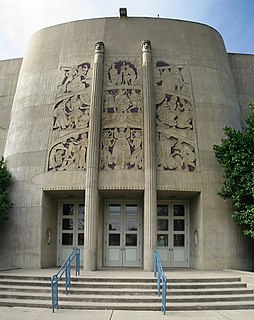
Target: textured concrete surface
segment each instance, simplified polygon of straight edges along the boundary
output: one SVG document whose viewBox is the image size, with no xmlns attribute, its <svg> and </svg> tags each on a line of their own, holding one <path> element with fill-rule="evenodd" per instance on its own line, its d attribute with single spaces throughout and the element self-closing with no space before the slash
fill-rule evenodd
<svg viewBox="0 0 254 320">
<path fill-rule="evenodd" d="M 228 311 L 200 311 L 196 312 L 192 311 L 186 312 L 168 312 L 165 316 L 160 312 L 123 311 L 113 310 L 98 311 L 94 310 L 81 311 L 75 310 L 60 310 L 53 314 L 50 309 L 29 308 L 25 308 L 13 307 L 15 308 L 0 307 L 0 320 L 48 320 L 52 319 L 63 320 L 81 319 L 86 320 L 151 320 L 157 319 L 158 320 L 164 320 L 168 319 L 173 320 L 223 320 L 249 320 L 254 318 L 254 310 Z"/>
</svg>

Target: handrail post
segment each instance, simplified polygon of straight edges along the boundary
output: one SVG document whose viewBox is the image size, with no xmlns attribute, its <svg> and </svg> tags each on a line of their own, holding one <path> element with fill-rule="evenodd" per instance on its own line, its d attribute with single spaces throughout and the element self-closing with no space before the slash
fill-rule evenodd
<svg viewBox="0 0 254 320">
<path fill-rule="evenodd" d="M 78 248 L 76 248 L 76 276 L 79 276 L 80 274 L 80 249 Z"/>
<path fill-rule="evenodd" d="M 154 275 L 156 278 L 156 272 L 157 274 L 157 286 L 158 296 L 160 296 L 160 289 L 162 284 L 162 305 L 161 310 L 164 314 L 165 316 L 166 312 L 166 295 L 167 283 L 167 279 L 164 273 L 160 258 L 157 248 L 154 251 Z"/>
<path fill-rule="evenodd" d="M 65 275 L 65 293 L 68 294 L 68 289 L 71 288 L 71 263 L 76 256 L 76 275 L 80 275 L 80 249 L 78 248 L 73 248 L 72 252 L 69 255 L 57 273 L 57 274 L 53 275 L 51 279 L 52 300 L 52 311 L 54 314 L 55 308 L 58 309 L 58 282 L 62 277 L 64 273 Z"/>
<path fill-rule="evenodd" d="M 52 312 L 54 313 L 55 308 L 58 309 L 58 281 L 56 276 L 53 276 L 51 280 L 52 299 Z"/>
</svg>

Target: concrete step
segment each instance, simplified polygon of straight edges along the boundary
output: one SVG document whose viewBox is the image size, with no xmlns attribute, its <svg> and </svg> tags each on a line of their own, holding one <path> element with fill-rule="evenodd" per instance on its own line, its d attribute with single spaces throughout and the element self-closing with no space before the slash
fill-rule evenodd
<svg viewBox="0 0 254 320">
<path fill-rule="evenodd" d="M 71 288 L 65 296 L 64 279 L 59 283 L 59 307 L 71 309 L 104 309 L 127 310 L 161 310 L 161 297 L 157 297 L 156 284 L 156 279 L 152 277 L 150 278 L 130 278 L 125 277 L 113 278 L 107 278 L 75 277 L 71 279 Z M 167 300 L 167 310 L 206 310 L 247 309 L 254 308 L 254 295 L 252 290 L 247 289 L 246 283 L 242 283 L 240 278 L 194 278 L 182 279 L 168 279 Z M 49 277 L 17 276 L 4 276 L 0 275 L 0 306 L 23 306 L 51 308 L 51 285 Z"/>
<path fill-rule="evenodd" d="M 103 302 L 130 303 L 160 303 L 162 298 L 155 294 L 152 296 L 146 296 L 141 294 L 136 297 L 129 295 L 118 297 L 114 295 L 105 296 L 102 291 L 101 294 L 88 295 L 71 295 L 59 294 L 59 301 L 80 302 L 98 302 L 105 303 Z M 206 302 L 212 302 L 237 301 L 235 302 L 244 301 L 254 301 L 254 295 L 250 294 L 250 295 L 233 295 L 227 296 L 223 295 L 209 296 L 186 296 L 176 297 L 168 296 L 166 300 L 170 303 L 188 303 L 199 302 L 197 303 Z M 39 300 L 51 300 L 51 293 L 29 293 L 21 292 L 18 293 L 14 292 L 4 293 L 0 293 L 0 299 L 30 300 L 34 299 Z"/>
<path fill-rule="evenodd" d="M 96 294 L 100 295 L 101 293 L 104 295 L 141 295 L 153 295 L 157 294 L 157 290 L 155 288 L 153 289 L 146 290 L 138 288 L 135 288 L 135 290 L 127 288 L 123 289 L 124 288 L 110 289 L 112 290 L 107 289 L 101 290 L 101 288 L 93 288 L 89 289 L 79 288 L 72 288 L 68 292 L 69 295 L 91 295 Z M 196 289 L 194 292 L 193 289 L 173 289 L 167 290 L 167 295 L 169 296 L 196 295 L 231 295 L 233 294 L 238 295 L 253 294 L 253 290 L 245 288 L 239 288 L 231 289 L 223 288 L 219 290 L 215 289 Z M 13 286 L 4 286 L 0 285 L 0 292 L 32 292 L 47 293 L 51 293 L 51 287 L 45 287 L 35 286 L 37 287 L 23 286 L 21 287 L 17 285 Z M 59 289 L 59 293 L 65 293 L 65 289 L 62 285 Z"/>
<path fill-rule="evenodd" d="M 100 303 L 82 302 L 83 303 L 77 302 L 59 301 L 59 309 L 75 309 L 84 310 L 88 309 L 93 310 L 113 310 L 126 310 L 161 311 L 161 303 L 155 303 L 151 304 L 145 303 L 106 303 L 98 302 Z M 241 303 L 231 302 L 225 302 L 222 304 L 221 302 L 205 303 L 183 303 L 167 304 L 167 311 L 184 311 L 207 310 L 241 310 L 254 309 L 254 301 L 246 301 Z M 7 301 L 0 299 L 0 305 L 3 306 L 13 307 L 14 306 L 26 307 L 45 308 L 51 308 L 50 302 L 29 300 L 18 301 L 15 299 L 11 299 Z"/>
</svg>

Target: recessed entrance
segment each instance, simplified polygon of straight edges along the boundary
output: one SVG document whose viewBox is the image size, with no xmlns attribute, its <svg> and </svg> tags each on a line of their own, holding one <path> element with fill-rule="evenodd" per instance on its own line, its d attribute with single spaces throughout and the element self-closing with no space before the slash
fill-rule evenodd
<svg viewBox="0 0 254 320">
<path fill-rule="evenodd" d="M 141 204 L 135 201 L 111 201 L 106 203 L 105 214 L 105 228 L 104 232 L 105 238 L 104 262 L 105 266 L 132 267 L 136 267 L 141 266 L 141 229 L 142 231 L 141 222 Z"/>
<path fill-rule="evenodd" d="M 58 266 L 62 265 L 74 247 L 80 248 L 80 261 L 83 265 L 83 257 L 84 235 L 84 201 L 80 200 L 81 201 L 76 200 L 74 201 L 59 201 L 58 228 L 58 255 L 57 264 Z"/>
<path fill-rule="evenodd" d="M 189 267 L 189 257 L 188 259 L 189 251 L 188 239 L 189 231 L 189 218 L 188 207 L 187 203 L 162 202 L 157 204 L 157 245 L 161 260 L 164 267 Z"/>
</svg>

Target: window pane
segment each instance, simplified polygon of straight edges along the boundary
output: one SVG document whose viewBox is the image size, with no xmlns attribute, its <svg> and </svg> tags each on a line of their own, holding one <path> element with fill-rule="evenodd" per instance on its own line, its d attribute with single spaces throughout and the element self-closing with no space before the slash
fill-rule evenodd
<svg viewBox="0 0 254 320">
<path fill-rule="evenodd" d="M 119 205 L 110 205 L 109 208 L 109 214 L 112 215 L 116 215 L 116 216 L 120 215 L 121 211 L 121 206 Z"/>
<path fill-rule="evenodd" d="M 79 233 L 78 236 L 78 245 L 80 246 L 84 245 L 84 233 Z"/>
<path fill-rule="evenodd" d="M 166 219 L 158 219 L 157 222 L 157 230 L 160 231 L 168 231 L 168 220 Z"/>
<path fill-rule="evenodd" d="M 63 215 L 73 215 L 74 211 L 74 204 L 63 204 Z"/>
<path fill-rule="evenodd" d="M 109 246 L 119 246 L 120 244 L 120 234 L 109 234 Z"/>
<path fill-rule="evenodd" d="M 69 218 L 66 218 L 62 219 L 62 230 L 73 230 L 73 219 Z"/>
<path fill-rule="evenodd" d="M 168 205 L 158 205 L 157 208 L 157 216 L 168 216 Z"/>
<path fill-rule="evenodd" d="M 186 222 L 182 219 L 174 219 L 174 231 L 184 231 L 185 229 L 185 223 L 183 222 Z"/>
<path fill-rule="evenodd" d="M 167 247 L 168 245 L 168 235 L 162 234 L 158 234 L 157 237 L 157 246 L 160 247 Z"/>
<path fill-rule="evenodd" d="M 137 246 L 137 234 L 126 234 L 126 244 L 124 245 L 129 246 Z"/>
<path fill-rule="evenodd" d="M 109 230 L 118 231 L 120 230 L 120 219 L 111 219 L 113 218 L 109 219 Z"/>
<path fill-rule="evenodd" d="M 184 247 L 184 236 L 185 238 L 184 234 L 174 234 L 174 247 Z"/>
<path fill-rule="evenodd" d="M 138 206 L 136 205 L 126 205 L 126 209 L 125 214 L 129 216 L 132 215 L 137 215 L 138 211 Z"/>
<path fill-rule="evenodd" d="M 78 230 L 84 230 L 84 220 L 83 216 L 82 219 L 79 215 L 78 222 Z"/>
<path fill-rule="evenodd" d="M 185 215 L 184 210 L 184 205 L 173 205 L 173 212 L 174 216 L 183 216 Z"/>
<path fill-rule="evenodd" d="M 84 204 L 79 204 L 79 210 L 78 208 L 79 212 L 79 215 L 84 215 L 84 208 L 85 208 Z"/>
<path fill-rule="evenodd" d="M 62 236 L 62 245 L 73 245 L 73 233 L 63 233 Z"/>
<path fill-rule="evenodd" d="M 137 231 L 137 224 L 138 226 L 137 220 L 126 220 L 126 231 Z"/>
</svg>

